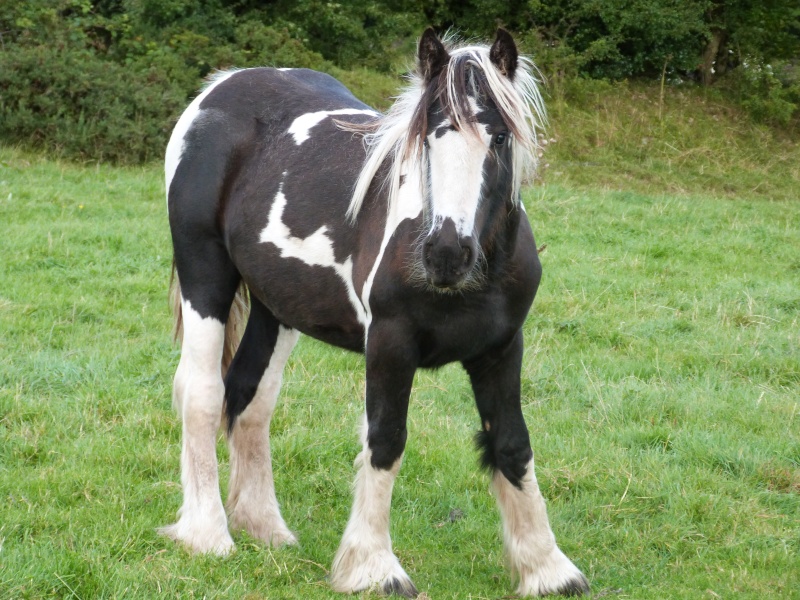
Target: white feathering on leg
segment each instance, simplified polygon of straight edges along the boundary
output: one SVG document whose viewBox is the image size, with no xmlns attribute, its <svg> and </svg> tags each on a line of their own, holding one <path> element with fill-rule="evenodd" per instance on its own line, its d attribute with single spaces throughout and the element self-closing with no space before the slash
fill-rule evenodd
<svg viewBox="0 0 800 600">
<path fill-rule="evenodd" d="M 366 424 L 362 432 L 363 449 L 354 462 L 358 470 L 354 487 L 354 501 L 350 517 L 332 566 L 331 581 L 333 589 L 340 592 L 354 592 L 367 589 L 380 589 L 411 597 L 418 595 L 416 589 L 392 551 L 389 530 L 389 517 L 393 484 L 402 463 L 402 456 L 387 470 L 374 468 L 371 463 L 371 452 L 366 441 Z"/>
<path fill-rule="evenodd" d="M 537 596 L 567 591 L 577 593 L 588 591 L 588 584 L 582 573 L 559 549 L 549 525 L 545 502 L 539 490 L 534 471 L 534 465 L 531 459 L 521 483 L 522 489 L 515 487 L 498 469 L 493 476 L 493 486 L 503 521 L 504 542 L 512 574 L 518 581 L 517 593 L 523 596 Z"/>
<path fill-rule="evenodd" d="M 233 542 L 227 528 L 227 521 L 220 497 L 216 445 L 216 436 L 221 420 L 224 392 L 220 366 L 224 336 L 224 324 L 210 317 L 202 318 L 185 299 L 182 308 L 184 324 L 184 333 L 181 357 L 174 381 L 173 404 L 181 414 L 183 425 L 181 464 L 181 479 L 184 498 L 177 523 L 160 529 L 160 533 L 184 544 L 193 551 L 225 555 L 233 549 Z"/>
<path fill-rule="evenodd" d="M 275 492 L 270 449 L 269 426 L 281 386 L 283 369 L 299 336 L 297 331 L 281 326 L 272 356 L 251 402 L 235 422 L 229 442 L 231 466 L 229 493 L 227 505 L 232 529 L 244 529 L 254 537 L 274 546 L 296 543 L 297 539 L 286 525 L 281 515 Z"/>
</svg>

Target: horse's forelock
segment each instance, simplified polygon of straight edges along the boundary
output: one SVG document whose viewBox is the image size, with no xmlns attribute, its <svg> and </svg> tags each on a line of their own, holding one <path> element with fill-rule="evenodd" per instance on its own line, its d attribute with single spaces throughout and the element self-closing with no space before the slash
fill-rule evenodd
<svg viewBox="0 0 800 600">
<path fill-rule="evenodd" d="M 421 93 L 410 120 L 406 137 L 404 158 L 421 154 L 424 139 L 428 129 L 428 116 L 435 102 L 439 101 L 441 109 L 445 116 L 456 129 L 470 135 L 479 135 L 477 124 L 470 99 L 489 98 L 500 108 L 496 96 L 483 69 L 487 66 L 478 61 L 473 52 L 457 52 L 451 56 L 449 63 L 432 79 L 428 81 L 421 79 Z M 507 123 L 513 134 L 521 134 L 521 129 L 506 111 L 500 110 L 502 119 Z"/>
</svg>

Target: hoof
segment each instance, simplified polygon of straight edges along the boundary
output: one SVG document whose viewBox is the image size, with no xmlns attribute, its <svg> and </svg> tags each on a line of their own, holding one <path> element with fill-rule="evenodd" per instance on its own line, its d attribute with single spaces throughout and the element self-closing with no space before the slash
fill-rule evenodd
<svg viewBox="0 0 800 600">
<path fill-rule="evenodd" d="M 585 576 L 580 572 L 576 578 L 561 586 L 555 593 L 564 596 L 581 596 L 590 592 L 590 588 L 589 583 Z"/>
<path fill-rule="evenodd" d="M 211 531 L 206 528 L 191 528 L 181 519 L 178 523 L 158 529 L 158 533 L 180 543 L 195 553 L 210 554 L 225 556 L 231 553 L 234 548 L 234 543 L 227 529 Z"/>
<path fill-rule="evenodd" d="M 367 590 L 375 590 L 380 591 L 387 595 L 393 594 L 409 598 L 414 598 L 418 597 L 418 591 L 391 551 L 381 550 L 370 553 L 354 548 L 340 549 L 334 561 L 330 579 L 333 589 L 338 592 L 351 593 Z"/>
<path fill-rule="evenodd" d="M 415 598 L 419 595 L 418 591 L 412 581 L 408 578 L 403 580 L 399 579 L 394 579 L 384 582 L 382 589 L 383 593 L 387 595 L 395 595 L 407 598 Z"/>
<path fill-rule="evenodd" d="M 556 547 L 547 559 L 541 563 L 536 568 L 518 572 L 519 582 L 517 593 L 521 596 L 545 596 L 549 595 L 578 596 L 589 593 L 590 587 L 586 578 L 576 566 Z"/>
<path fill-rule="evenodd" d="M 236 531 L 241 530 L 245 531 L 253 537 L 262 541 L 275 548 L 287 545 L 294 545 L 298 543 L 296 536 L 288 528 L 280 517 L 274 518 L 254 519 L 249 516 L 238 514 L 235 511 L 230 518 L 230 525 L 231 529 Z"/>
</svg>

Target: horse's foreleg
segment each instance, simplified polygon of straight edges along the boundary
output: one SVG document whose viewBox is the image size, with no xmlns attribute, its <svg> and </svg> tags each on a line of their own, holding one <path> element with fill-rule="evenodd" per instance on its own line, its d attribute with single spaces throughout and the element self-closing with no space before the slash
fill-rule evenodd
<svg viewBox="0 0 800 600">
<path fill-rule="evenodd" d="M 406 421 L 408 400 L 416 364 L 414 351 L 400 348 L 400 344 L 381 344 L 381 336 L 371 329 L 367 351 L 366 422 L 362 433 L 363 449 L 356 460 L 357 472 L 354 489 L 354 501 L 350 517 L 332 566 L 331 581 L 334 590 L 342 592 L 354 592 L 366 589 L 379 589 L 388 594 L 393 593 L 412 598 L 417 596 L 417 590 L 393 553 L 389 531 L 389 517 L 393 484 L 400 467 L 406 439 Z"/>
<path fill-rule="evenodd" d="M 271 460 L 269 426 L 281 386 L 283 369 L 298 338 L 298 332 L 279 325 L 277 320 L 256 298 L 252 298 L 251 312 L 246 331 L 226 378 L 228 417 L 234 419 L 229 438 L 231 468 L 229 492 L 227 504 L 232 529 L 245 529 L 253 536 L 275 546 L 294 543 L 296 539 L 283 520 L 276 497 Z"/>
<path fill-rule="evenodd" d="M 588 583 L 583 575 L 559 549 L 549 524 L 544 500 L 538 488 L 529 437 L 520 406 L 520 376 L 522 356 L 522 335 L 520 331 L 508 347 L 489 356 L 464 364 L 470 376 L 482 422 L 482 429 L 478 437 L 482 448 L 484 465 L 493 471 L 492 484 L 503 521 L 504 541 L 512 575 L 518 579 L 518 595 L 535 596 L 550 594 L 576 595 L 589 591 Z"/>
<path fill-rule="evenodd" d="M 173 403 L 181 415 L 183 424 L 181 463 L 181 477 L 183 493 L 183 502 L 177 523 L 160 529 L 160 533 L 185 544 L 194 551 L 227 554 L 234 546 L 227 527 L 227 521 L 220 497 L 216 451 L 216 434 L 220 424 L 224 391 L 220 367 L 225 325 L 212 317 L 203 318 L 185 301 L 182 308 L 184 331 L 181 358 L 174 380 Z"/>
</svg>

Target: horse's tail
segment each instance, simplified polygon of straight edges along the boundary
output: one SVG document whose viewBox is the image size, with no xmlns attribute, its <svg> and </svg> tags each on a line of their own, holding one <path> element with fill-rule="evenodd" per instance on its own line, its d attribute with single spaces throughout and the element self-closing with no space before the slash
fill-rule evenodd
<svg viewBox="0 0 800 600">
<path fill-rule="evenodd" d="M 242 281 L 238 288 L 232 303 L 228 319 L 225 326 L 225 336 L 221 366 L 221 370 L 224 377 L 237 351 L 249 315 L 250 305 L 248 288 Z M 173 338 L 180 346 L 183 336 L 183 326 L 180 284 L 174 260 L 173 262 L 170 284 L 170 302 L 173 314 Z"/>
</svg>

